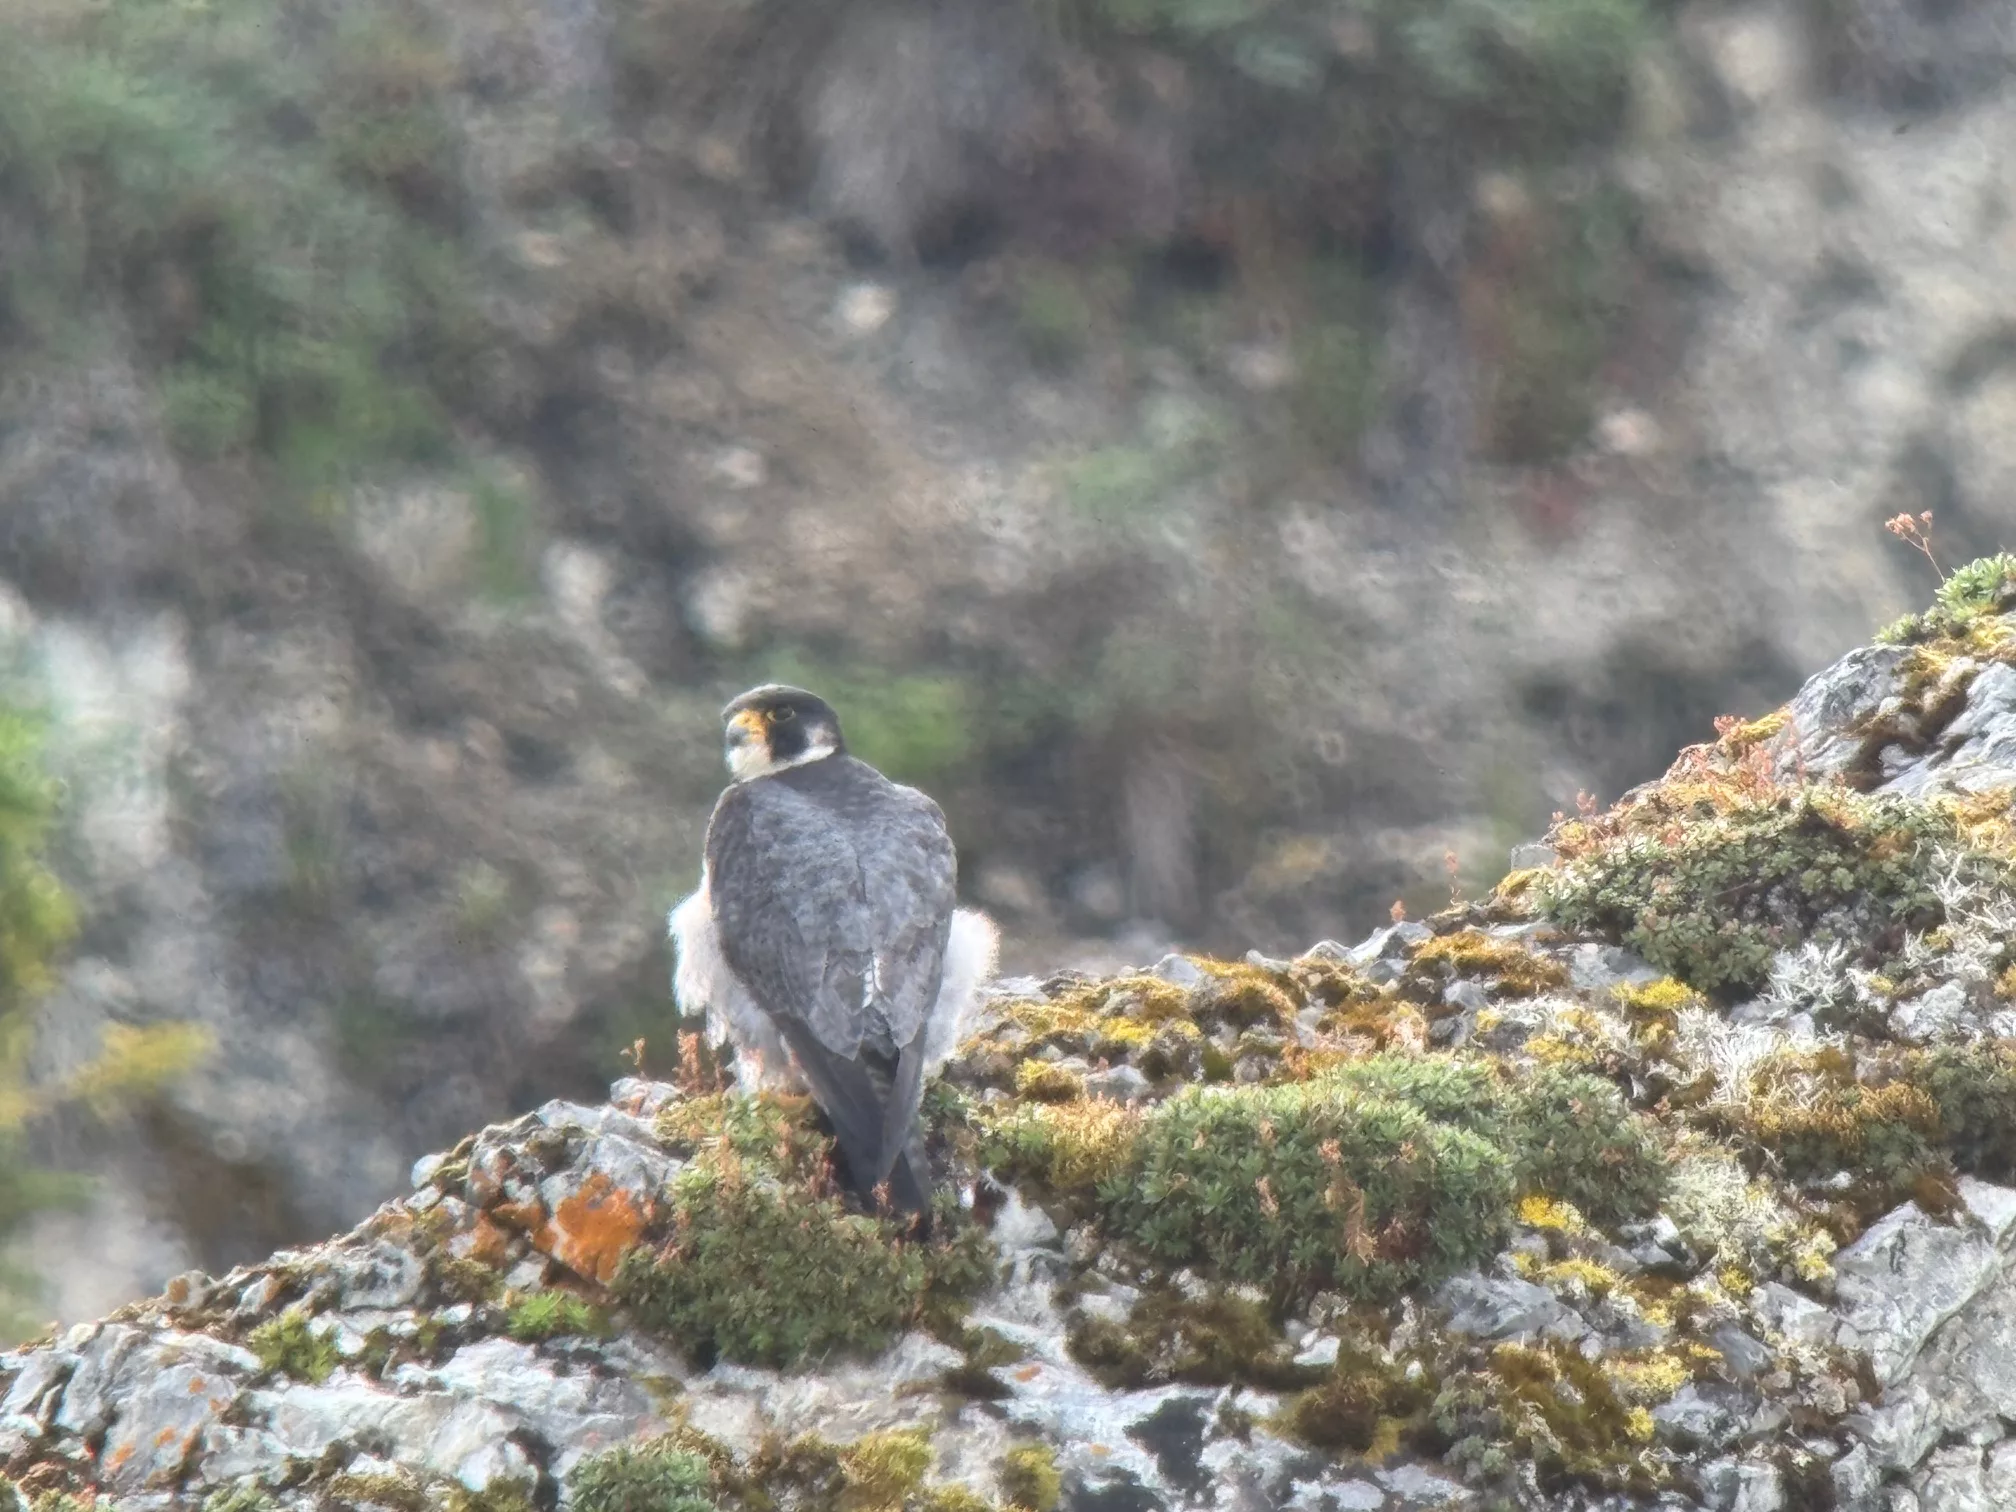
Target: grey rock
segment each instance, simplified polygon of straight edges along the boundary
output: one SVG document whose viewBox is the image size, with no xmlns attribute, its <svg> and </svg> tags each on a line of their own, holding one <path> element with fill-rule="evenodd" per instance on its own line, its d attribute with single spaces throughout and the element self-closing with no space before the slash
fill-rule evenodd
<svg viewBox="0 0 2016 1512">
<path fill-rule="evenodd" d="M 1913 1485 L 1924 1512 L 2006 1512 L 2006 1504 L 1990 1501 L 1982 1450 L 1976 1446 L 1954 1445 L 1934 1450 Z"/>
<path fill-rule="evenodd" d="M 1656 1430 L 1663 1441 L 1685 1447 L 1700 1446 L 1717 1449 L 1734 1439 L 1740 1425 L 1739 1401 L 1728 1389 L 1690 1381 L 1681 1387 L 1671 1398 L 1653 1408 L 1651 1414 Z"/>
<path fill-rule="evenodd" d="M 430 1187 L 436 1174 L 448 1162 L 448 1152 L 435 1152 L 423 1156 L 414 1162 L 409 1174 L 410 1183 L 416 1192 Z"/>
<path fill-rule="evenodd" d="M 143 1342 L 141 1331 L 123 1324 L 105 1324 L 78 1352 L 78 1360 L 53 1421 L 56 1426 L 78 1437 L 90 1438 L 104 1432 L 117 1409 L 113 1391 L 127 1356 Z"/>
<path fill-rule="evenodd" d="M 1999 662 L 1987 665 L 1972 678 L 1964 708 L 1940 734 L 1936 748 L 1915 759 L 1908 759 L 1878 790 L 1916 797 L 1937 790 L 1977 793 L 2016 784 L 2016 668 Z"/>
<path fill-rule="evenodd" d="M 2001 1272 L 2012 1228 L 2016 1228 L 2016 1192 L 1964 1177 L 1959 1182 L 1962 1201 L 1973 1222 L 1956 1225 L 1942 1224 L 1909 1203 L 1881 1219 L 1836 1259 L 1840 1343 L 1867 1353 L 1880 1383 L 1897 1382 L 1931 1334 Z"/>
<path fill-rule="evenodd" d="M 1898 1002 L 1889 1016 L 1890 1027 L 1899 1039 L 1912 1044 L 1928 1044 L 1953 1038 L 1973 1018 L 1966 988 L 1960 982 L 1946 982 L 1915 997 Z"/>
<path fill-rule="evenodd" d="M 1837 1512 L 1877 1512 L 1881 1505 L 1882 1476 L 1867 1447 L 1857 1443 L 1830 1467 L 1830 1474 L 1835 1496 Z"/>
<path fill-rule="evenodd" d="M 1475 1492 L 1460 1483 L 1423 1466 L 1410 1464 L 1375 1472 L 1375 1481 L 1397 1500 L 1400 1507 L 1409 1509 L 1420 1508 L 1460 1509 L 1477 1506 L 1479 1499 Z"/>
<path fill-rule="evenodd" d="M 1404 957 L 1408 949 L 1432 937 L 1433 932 L 1427 925 L 1412 921 L 1401 921 L 1377 930 L 1347 953 L 1347 963 L 1361 970 L 1377 961 L 1391 961 Z"/>
<path fill-rule="evenodd" d="M 1879 1466 L 1891 1469 L 1911 1468 L 1940 1440 L 1979 1433 L 1999 1433 L 2001 1421 L 2016 1415 L 2016 1273 L 2004 1270 L 1940 1326 L 1899 1377 L 1888 1386 L 1880 1403 L 1849 1415 L 1849 1426 L 1867 1443 Z"/>
<path fill-rule="evenodd" d="M 1621 984 L 1640 984 L 1657 979 L 1661 974 L 1633 952 L 1614 946 L 1585 943 L 1574 947 L 1567 956 L 1571 985 L 1582 991 L 1601 992 Z"/>
<path fill-rule="evenodd" d="M 398 1461 L 450 1478 L 478 1491 L 494 1480 L 535 1476 L 534 1463 L 510 1435 L 520 1426 L 514 1415 L 487 1401 L 465 1399 L 445 1391 L 396 1396 L 344 1371 L 322 1385 L 293 1384 L 280 1390 L 248 1392 L 244 1400 L 255 1425 L 265 1427 L 281 1454 L 314 1461 L 335 1445 L 380 1444 Z"/>
<path fill-rule="evenodd" d="M 1184 989 L 1192 989 L 1204 982 L 1204 974 L 1200 967 L 1188 957 L 1176 953 L 1164 956 L 1151 967 L 1149 974 Z"/>
<path fill-rule="evenodd" d="M 1766 1463 L 1745 1463 L 1739 1468 L 1736 1493 L 1730 1512 L 1781 1512 L 1786 1503 L 1780 1472 L 1776 1466 Z"/>
<path fill-rule="evenodd" d="M 1568 1337 L 1576 1337 L 1587 1329 L 1550 1291 L 1534 1283 L 1511 1277 L 1494 1277 L 1471 1271 L 1451 1278 L 1436 1292 L 1435 1303 L 1448 1313 L 1446 1327 L 1453 1332 L 1486 1339 L 1524 1338 L 1569 1329 Z"/>
<path fill-rule="evenodd" d="M 1336 1364 L 1342 1343 L 1335 1335 L 1321 1334 L 1303 1346 L 1294 1357 L 1294 1363 L 1303 1366 L 1326 1367 Z"/>
<path fill-rule="evenodd" d="M 1487 1007 L 1492 999 L 1486 984 L 1473 980 L 1464 979 L 1448 983 L 1443 989 L 1442 996 L 1444 1003 L 1473 1013 Z"/>
<path fill-rule="evenodd" d="M 1778 1282 L 1767 1281 L 1757 1288 L 1752 1294 L 1752 1307 L 1760 1322 L 1768 1329 L 1791 1341 L 1811 1346 L 1819 1346 L 1832 1341 L 1837 1325 L 1835 1315 L 1827 1308 Z"/>
<path fill-rule="evenodd" d="M 649 1146 L 655 1142 L 654 1128 L 646 1118 L 612 1105 L 592 1107 L 554 1099 L 538 1109 L 534 1116 L 550 1128 L 599 1134 L 613 1134 L 635 1143 Z"/>
<path fill-rule="evenodd" d="M 1710 1332 L 1709 1341 L 1723 1356 L 1732 1372 L 1744 1380 L 1755 1377 L 1771 1367 L 1775 1359 L 1770 1349 L 1749 1334 L 1732 1324 L 1725 1324 Z"/>
<path fill-rule="evenodd" d="M 462 1348 L 436 1369 L 406 1366 L 395 1372 L 398 1386 L 447 1392 L 470 1401 L 490 1404 L 508 1413 L 553 1451 L 552 1472 L 562 1477 L 580 1458 L 664 1427 L 650 1396 L 632 1381 L 585 1371 L 557 1372 L 555 1362 L 535 1348 L 507 1338 L 495 1338 Z"/>
<path fill-rule="evenodd" d="M 79 1362 L 79 1356 L 61 1348 L 29 1352 L 22 1356 L 4 1397 L 0 1397 L 0 1423 L 13 1419 L 23 1420 L 39 1429 L 48 1426 L 61 1398 L 61 1391 Z"/>
<path fill-rule="evenodd" d="M 238 1396 L 237 1384 L 218 1371 L 188 1363 L 166 1363 L 157 1347 L 141 1351 L 155 1357 L 135 1378 L 122 1384 L 116 1414 L 107 1432 L 101 1457 L 107 1487 L 121 1492 L 172 1487 L 210 1429 L 219 1425 Z"/>
<path fill-rule="evenodd" d="M 1113 1066 L 1086 1074 L 1083 1079 L 1084 1088 L 1088 1095 L 1125 1103 L 1139 1102 L 1152 1095 L 1153 1085 L 1144 1073 L 1130 1063 L 1122 1062 Z"/>
<path fill-rule="evenodd" d="M 1864 741 L 1857 731 L 1873 718 L 1885 701 L 1896 696 L 1901 686 L 1901 669 L 1909 653 L 1903 647 L 1873 646 L 1855 650 L 1806 682 L 1787 708 L 1788 725 L 1779 739 L 1775 765 L 1780 778 L 1834 776 L 1848 770 L 1860 756 Z"/>
<path fill-rule="evenodd" d="M 1740 1465 L 1733 1458 L 1723 1458 L 1703 1463 L 1695 1472 L 1695 1487 L 1700 1503 L 1712 1512 L 1729 1512 L 1735 1503 L 1740 1484 Z"/>
<path fill-rule="evenodd" d="M 679 1096 L 678 1088 L 671 1084 L 643 1078 L 630 1077 L 619 1079 L 611 1084 L 610 1103 L 640 1119 L 650 1119 Z"/>
<path fill-rule="evenodd" d="M 424 1268 L 418 1256 L 406 1249 L 380 1241 L 358 1250 L 339 1253 L 343 1261 L 336 1277 L 338 1294 L 345 1309 L 388 1309 L 409 1306 L 418 1296 L 425 1279 Z"/>
<path fill-rule="evenodd" d="M 1550 867 L 1558 861 L 1559 857 L 1557 850 L 1543 842 L 1528 842 L 1511 847 L 1508 858 L 1508 868 L 1514 872 L 1528 869 Z"/>
</svg>

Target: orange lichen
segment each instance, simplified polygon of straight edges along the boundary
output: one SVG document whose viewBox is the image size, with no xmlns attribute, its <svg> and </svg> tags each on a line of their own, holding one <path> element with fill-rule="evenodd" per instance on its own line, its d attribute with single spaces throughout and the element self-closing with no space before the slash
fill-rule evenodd
<svg viewBox="0 0 2016 1512">
<path fill-rule="evenodd" d="M 541 1249 L 577 1273 L 605 1285 L 611 1281 L 623 1256 L 636 1244 L 655 1215 L 655 1205 L 614 1184 L 606 1175 L 592 1172 L 581 1188 L 558 1204 L 546 1233 L 551 1241 Z"/>
</svg>

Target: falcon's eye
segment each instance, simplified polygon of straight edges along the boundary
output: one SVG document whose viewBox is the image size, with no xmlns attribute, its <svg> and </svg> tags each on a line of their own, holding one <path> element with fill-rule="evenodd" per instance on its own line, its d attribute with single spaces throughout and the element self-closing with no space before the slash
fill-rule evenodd
<svg viewBox="0 0 2016 1512">
<path fill-rule="evenodd" d="M 769 710 L 767 717 L 772 724 L 783 724 L 791 722 L 796 716 L 796 711 L 787 705 Z"/>
</svg>

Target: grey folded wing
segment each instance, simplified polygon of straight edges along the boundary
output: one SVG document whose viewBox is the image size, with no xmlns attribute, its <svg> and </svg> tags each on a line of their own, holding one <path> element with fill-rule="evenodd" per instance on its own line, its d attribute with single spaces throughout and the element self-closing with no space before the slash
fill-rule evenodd
<svg viewBox="0 0 2016 1512">
<path fill-rule="evenodd" d="M 956 888 L 956 863 L 942 815 L 928 797 L 878 779 L 823 799 L 771 781 L 743 784 L 724 793 L 709 829 L 706 861 L 722 957 L 762 1012 L 774 1018 L 838 1131 L 857 1174 L 871 1183 L 885 1175 L 908 1135 L 921 1091 L 924 1027 L 939 994 Z"/>
</svg>

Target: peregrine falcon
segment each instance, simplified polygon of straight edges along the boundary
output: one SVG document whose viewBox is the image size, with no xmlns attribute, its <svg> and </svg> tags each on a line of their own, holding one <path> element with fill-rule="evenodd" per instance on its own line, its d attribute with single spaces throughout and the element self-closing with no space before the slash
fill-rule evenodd
<svg viewBox="0 0 2016 1512">
<path fill-rule="evenodd" d="M 883 1184 L 895 1209 L 926 1213 L 932 1184 L 916 1120 L 925 1076 L 952 1054 L 979 987 L 993 969 L 998 935 L 985 915 L 955 908 L 956 860 L 942 813 L 934 801 L 847 754 L 836 712 L 814 693 L 768 684 L 737 697 L 723 711 L 730 782 L 709 823 L 700 887 L 672 911 L 668 925 L 678 951 L 673 990 L 683 1014 L 703 1014 L 711 1043 L 734 1042 L 742 1088 L 803 1083 L 833 1123 L 851 1188 L 866 1200 Z"/>
</svg>

